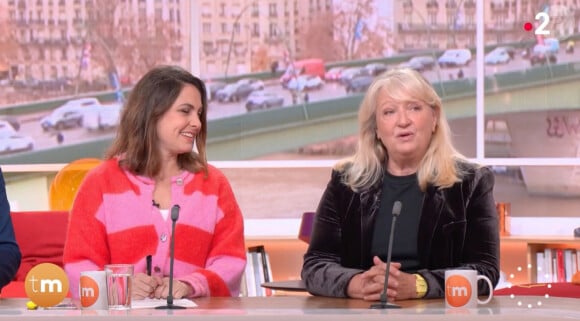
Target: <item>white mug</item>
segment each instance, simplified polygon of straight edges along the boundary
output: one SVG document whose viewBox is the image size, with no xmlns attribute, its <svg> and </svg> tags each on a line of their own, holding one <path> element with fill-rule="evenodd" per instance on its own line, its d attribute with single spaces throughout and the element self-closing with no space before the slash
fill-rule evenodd
<svg viewBox="0 0 580 321">
<path fill-rule="evenodd" d="M 106 275 L 105 271 L 84 271 L 80 273 L 79 294 L 81 306 L 81 309 L 102 310 L 107 310 L 108 308 L 107 294 Z"/>
<path fill-rule="evenodd" d="M 447 308 L 477 308 L 477 304 L 486 304 L 493 298 L 493 285 L 489 278 L 483 275 L 478 275 L 476 270 L 463 270 L 457 269 L 455 270 L 449 270 L 445 271 L 445 300 Z M 482 301 L 478 299 L 478 280 L 483 280 L 487 282 L 490 290 L 489 296 L 484 300 Z"/>
</svg>

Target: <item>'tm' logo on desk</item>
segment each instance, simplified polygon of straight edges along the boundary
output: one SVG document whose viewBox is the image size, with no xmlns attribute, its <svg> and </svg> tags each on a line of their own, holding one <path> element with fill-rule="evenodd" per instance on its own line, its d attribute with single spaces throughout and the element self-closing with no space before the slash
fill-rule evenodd
<svg viewBox="0 0 580 321">
<path fill-rule="evenodd" d="M 467 304 L 471 298 L 472 294 L 472 289 L 469 280 L 465 277 L 461 275 L 453 275 L 446 280 L 445 289 L 446 292 L 445 297 L 449 305 L 456 307 L 461 307 Z"/>
<path fill-rule="evenodd" d="M 25 290 L 29 299 L 39 306 L 44 307 L 48 307 L 56 305 L 62 302 L 67 295 L 69 288 L 69 281 L 63 269 L 56 265 L 51 263 L 43 263 L 36 266 L 29 271 L 25 280 Z"/>
</svg>

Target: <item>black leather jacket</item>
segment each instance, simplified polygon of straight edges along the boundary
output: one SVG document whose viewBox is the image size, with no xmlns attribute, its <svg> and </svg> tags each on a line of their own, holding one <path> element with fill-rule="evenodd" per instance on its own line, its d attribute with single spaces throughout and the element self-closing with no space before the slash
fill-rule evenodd
<svg viewBox="0 0 580 321">
<path fill-rule="evenodd" d="M 418 250 L 421 269 L 417 272 L 423 276 L 428 284 L 427 298 L 444 297 L 444 277 L 446 268 L 476 269 L 479 274 L 487 276 L 495 287 L 499 278 L 499 244 L 498 219 L 493 196 L 494 176 L 488 168 L 461 162 L 460 167 L 467 169 L 467 173 L 461 181 L 449 188 L 439 189 L 430 185 L 425 192 L 418 234 Z M 310 294 L 337 297 L 347 297 L 346 291 L 349 281 L 356 274 L 369 269 L 372 265 L 372 258 L 370 254 L 374 221 L 379 208 L 382 189 L 382 181 L 363 193 L 356 193 L 341 182 L 341 172 L 334 171 L 318 207 L 310 244 L 305 256 L 301 275 Z M 484 295 L 490 291 L 485 282 L 479 282 L 479 294 Z"/>
</svg>

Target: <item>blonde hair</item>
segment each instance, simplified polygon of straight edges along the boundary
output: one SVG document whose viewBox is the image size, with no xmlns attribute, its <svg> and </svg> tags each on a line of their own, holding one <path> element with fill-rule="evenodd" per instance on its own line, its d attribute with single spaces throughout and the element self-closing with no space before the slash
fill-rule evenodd
<svg viewBox="0 0 580 321">
<path fill-rule="evenodd" d="M 380 182 L 384 173 L 388 157 L 387 151 L 382 143 L 376 136 L 377 125 L 376 120 L 376 113 L 378 93 L 382 91 L 388 95 L 390 99 L 400 102 L 417 101 L 423 102 L 432 108 L 438 116 L 436 126 L 427 150 L 420 163 L 417 173 L 420 189 L 424 192 L 429 184 L 442 188 L 449 187 L 460 180 L 464 174 L 457 165 L 457 161 L 468 161 L 452 145 L 449 125 L 443 113 L 441 100 L 431 85 L 421 74 L 414 70 L 406 68 L 401 69 L 394 69 L 382 74 L 375 79 L 368 89 L 359 108 L 358 120 L 359 126 L 359 134 L 357 150 L 353 156 L 338 163 L 335 168 L 344 172 L 344 183 L 356 192 L 368 189 L 372 186 Z"/>
</svg>

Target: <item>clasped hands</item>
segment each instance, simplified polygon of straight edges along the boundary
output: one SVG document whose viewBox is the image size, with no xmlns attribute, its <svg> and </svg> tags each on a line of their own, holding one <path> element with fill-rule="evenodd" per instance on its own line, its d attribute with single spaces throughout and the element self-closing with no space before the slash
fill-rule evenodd
<svg viewBox="0 0 580 321">
<path fill-rule="evenodd" d="M 138 273 L 133 277 L 132 292 L 132 297 L 138 300 L 146 298 L 151 298 L 164 299 L 168 297 L 169 293 L 169 277 L 149 276 L 144 273 Z M 180 281 L 174 279 L 172 292 L 173 298 L 178 299 L 191 296 L 193 292 L 193 288 L 187 283 Z"/>
<path fill-rule="evenodd" d="M 349 281 L 347 292 L 348 296 L 352 298 L 358 298 L 370 301 L 375 301 L 380 300 L 380 296 L 383 291 L 384 287 L 386 267 L 385 263 L 376 256 L 373 259 L 373 266 L 368 270 L 362 273 L 356 275 Z M 417 297 L 416 288 L 416 278 L 413 274 L 405 273 L 400 270 L 401 264 L 396 262 L 391 262 L 390 266 L 387 290 L 387 296 L 389 301 L 411 299 Z"/>
</svg>

